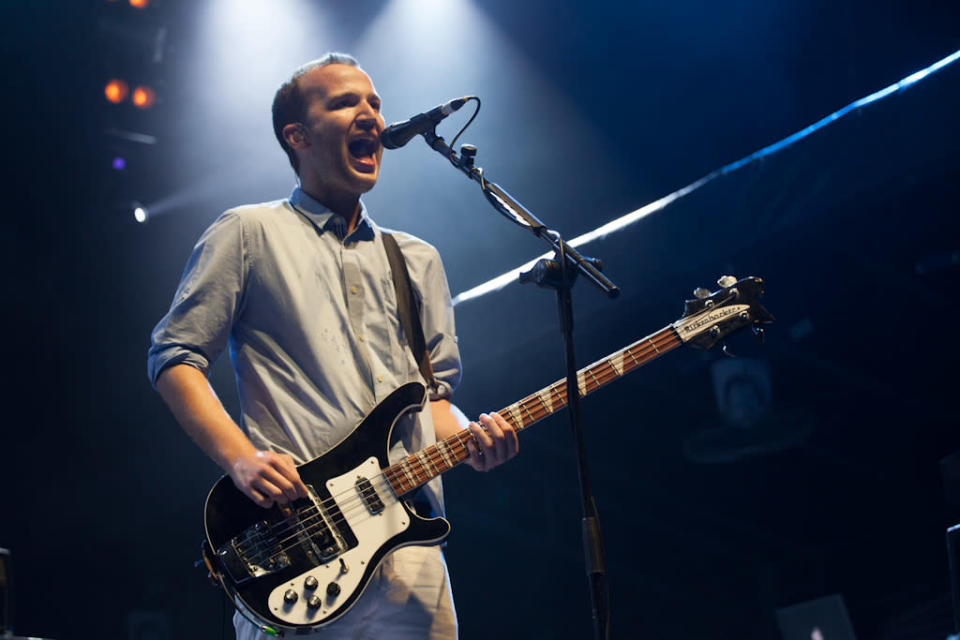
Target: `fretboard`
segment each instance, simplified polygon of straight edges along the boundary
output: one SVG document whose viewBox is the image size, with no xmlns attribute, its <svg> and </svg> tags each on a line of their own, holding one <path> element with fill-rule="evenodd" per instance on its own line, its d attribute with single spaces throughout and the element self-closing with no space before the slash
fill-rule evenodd
<svg viewBox="0 0 960 640">
<path fill-rule="evenodd" d="M 455 434 L 407 457 L 384 470 L 384 474 L 396 495 L 400 496 L 410 492 L 465 460 L 470 455 L 466 444 L 474 438 L 471 431 L 465 429 Z M 671 325 L 591 365 L 578 371 L 577 378 L 580 397 L 584 396 L 636 369 L 679 346 L 682 342 Z M 564 378 L 497 412 L 518 432 L 567 406 L 567 384 Z"/>
</svg>

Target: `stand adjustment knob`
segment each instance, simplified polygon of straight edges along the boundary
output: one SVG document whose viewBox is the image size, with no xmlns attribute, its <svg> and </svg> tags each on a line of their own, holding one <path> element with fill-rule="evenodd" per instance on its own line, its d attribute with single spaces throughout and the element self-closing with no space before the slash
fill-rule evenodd
<svg viewBox="0 0 960 640">
<path fill-rule="evenodd" d="M 463 144 L 460 148 L 460 162 L 462 167 L 469 168 L 473 167 L 477 153 L 477 147 L 469 144 Z"/>
<path fill-rule="evenodd" d="M 331 582 L 326 586 L 326 591 L 327 595 L 331 597 L 335 597 L 339 595 L 341 591 L 340 585 L 335 582 Z"/>
</svg>

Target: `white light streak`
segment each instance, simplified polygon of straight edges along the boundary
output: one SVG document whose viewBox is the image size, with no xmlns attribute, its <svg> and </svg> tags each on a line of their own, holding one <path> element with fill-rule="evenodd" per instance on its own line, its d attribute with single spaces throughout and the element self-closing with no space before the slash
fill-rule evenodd
<svg viewBox="0 0 960 640">
<path fill-rule="evenodd" d="M 724 166 L 680 189 L 634 211 L 611 221 L 594 230 L 568 241 L 571 246 L 578 247 L 631 225 L 685 196 L 718 177 L 735 171 L 759 159 L 780 151 L 816 131 L 838 120 L 850 112 L 905 89 L 935 72 L 960 59 L 960 49 L 926 68 L 916 72 L 893 84 L 865 97 L 855 101 L 819 120 L 813 124 L 781 140 L 759 150 L 739 160 Z M 530 269 L 539 259 L 551 257 L 552 253 L 546 253 L 520 266 L 477 286 L 460 293 L 453 298 L 454 305 L 476 298 L 501 288 L 516 280 L 520 272 Z"/>
</svg>

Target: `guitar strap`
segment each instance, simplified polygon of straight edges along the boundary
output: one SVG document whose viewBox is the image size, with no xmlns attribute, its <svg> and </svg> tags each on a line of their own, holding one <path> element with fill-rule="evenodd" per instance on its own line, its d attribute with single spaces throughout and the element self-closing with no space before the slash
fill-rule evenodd
<svg viewBox="0 0 960 640">
<path fill-rule="evenodd" d="M 382 232 L 381 234 L 390 267 L 393 283 L 395 288 L 399 317 L 406 338 L 423 377 L 432 389 L 436 390 L 439 386 L 433 374 L 431 363 L 426 347 L 421 321 L 405 260 L 395 238 L 390 233 Z"/>
</svg>

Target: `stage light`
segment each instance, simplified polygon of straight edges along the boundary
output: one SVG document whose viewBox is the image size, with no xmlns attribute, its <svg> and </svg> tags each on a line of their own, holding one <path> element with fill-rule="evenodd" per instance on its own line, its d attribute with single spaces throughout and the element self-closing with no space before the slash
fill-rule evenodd
<svg viewBox="0 0 960 640">
<path fill-rule="evenodd" d="M 126 161 L 122 156 L 117 156 L 113 158 L 111 165 L 114 170 L 121 171 L 126 168 Z"/>
<path fill-rule="evenodd" d="M 107 100 L 112 103 L 117 104 L 123 101 L 127 96 L 129 92 L 129 87 L 123 80 L 117 79 L 111 79 L 104 88 L 104 93 Z"/>
<path fill-rule="evenodd" d="M 131 98 L 134 105 L 135 106 L 142 109 L 147 109 L 153 106 L 156 100 L 156 94 L 152 88 L 145 86 L 139 86 L 134 89 Z"/>
<path fill-rule="evenodd" d="M 149 4 L 151 0 L 129 0 L 129 4 L 133 7 L 140 9 L 146 8 Z"/>
<path fill-rule="evenodd" d="M 148 218 L 148 213 L 147 209 L 138 203 L 134 203 L 133 215 L 136 221 L 141 224 L 146 222 Z"/>
</svg>

